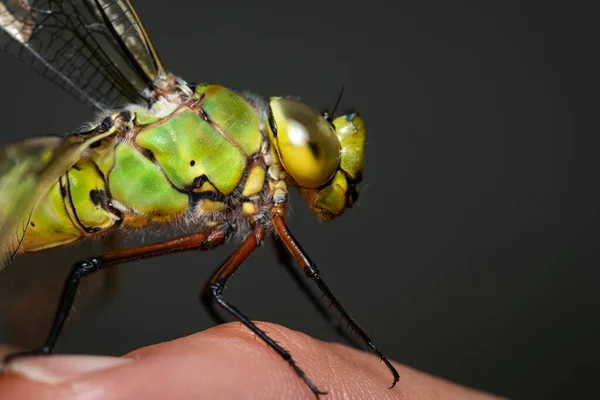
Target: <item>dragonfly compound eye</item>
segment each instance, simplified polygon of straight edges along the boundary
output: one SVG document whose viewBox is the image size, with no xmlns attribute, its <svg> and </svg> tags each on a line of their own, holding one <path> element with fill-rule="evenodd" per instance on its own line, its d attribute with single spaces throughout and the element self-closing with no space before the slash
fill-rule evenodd
<svg viewBox="0 0 600 400">
<path fill-rule="evenodd" d="M 363 120 L 357 113 L 353 112 L 336 118 L 332 121 L 336 134 L 341 145 L 341 156 L 339 166 L 333 178 L 324 185 L 318 188 L 300 188 L 302 195 L 308 203 L 311 210 L 323 221 L 331 219 L 341 214 L 345 208 L 352 206 L 359 194 L 359 185 L 362 179 L 362 173 L 364 165 L 365 129 Z"/>
<path fill-rule="evenodd" d="M 315 110 L 304 104 L 292 99 L 274 98 L 269 102 L 272 114 L 270 124 L 271 134 L 282 163 L 287 172 L 292 176 L 299 186 L 306 188 L 316 188 L 328 182 L 334 175 L 340 164 L 341 152 L 341 145 L 332 125 L 328 122 Z"/>
</svg>

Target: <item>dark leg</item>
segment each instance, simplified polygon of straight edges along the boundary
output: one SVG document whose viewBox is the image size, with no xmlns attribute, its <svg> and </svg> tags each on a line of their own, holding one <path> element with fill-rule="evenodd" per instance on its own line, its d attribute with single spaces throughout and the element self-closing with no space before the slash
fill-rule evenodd
<svg viewBox="0 0 600 400">
<path fill-rule="evenodd" d="M 389 361 L 375 346 L 367 334 L 358 324 L 346 311 L 319 275 L 319 272 L 314 262 L 313 262 L 290 232 L 284 220 L 285 204 L 279 204 L 273 207 L 272 214 L 273 222 L 275 230 L 288 250 L 301 266 L 305 272 L 306 276 L 313 280 L 324 294 L 347 322 L 357 335 L 366 345 L 375 354 L 384 362 L 391 372 L 393 376 L 393 383 L 391 387 L 395 386 L 399 379 L 399 375 L 396 369 Z"/>
<path fill-rule="evenodd" d="M 49 334 L 43 347 L 38 349 L 11 354 L 4 358 L 3 365 L 17 358 L 36 355 L 47 355 L 52 353 L 63 327 L 72 307 L 81 279 L 88 274 L 98 271 L 104 268 L 132 261 L 164 255 L 170 253 L 192 250 L 200 250 L 211 249 L 221 244 L 225 241 L 229 229 L 226 225 L 223 229 L 209 233 L 205 232 L 186 235 L 163 242 L 135 247 L 128 249 L 120 250 L 78 262 L 74 265 L 64 287 L 56 314 Z"/>
<path fill-rule="evenodd" d="M 274 234 L 271 236 L 278 261 L 284 266 L 300 290 L 306 295 L 317 311 L 336 331 L 347 343 L 355 347 L 358 347 L 360 342 L 340 323 L 340 319 L 333 317 L 326 306 L 322 303 L 320 298 L 313 292 L 299 270 L 293 265 L 293 261 L 283 242 Z"/>
<path fill-rule="evenodd" d="M 241 322 L 281 356 L 286 361 L 317 397 L 320 394 L 326 394 L 326 392 L 321 392 L 309 379 L 295 362 L 290 354 L 269 337 L 266 333 L 259 328 L 236 308 L 225 300 L 223 296 L 223 290 L 227 281 L 244 261 L 252 254 L 261 243 L 264 237 L 264 228 L 258 225 L 254 230 L 245 240 L 240 246 L 216 272 L 212 277 L 208 287 L 211 295 L 218 305 L 228 312 Z"/>
<path fill-rule="evenodd" d="M 221 314 L 218 309 L 213 297 L 212 290 L 212 280 L 208 280 L 206 283 L 200 296 L 200 300 L 208 313 L 213 322 L 217 325 L 219 325 L 227 322 Z M 221 263 L 219 267 L 212 273 L 211 277 L 217 276 L 223 265 L 227 263 L 227 259 Z"/>
</svg>

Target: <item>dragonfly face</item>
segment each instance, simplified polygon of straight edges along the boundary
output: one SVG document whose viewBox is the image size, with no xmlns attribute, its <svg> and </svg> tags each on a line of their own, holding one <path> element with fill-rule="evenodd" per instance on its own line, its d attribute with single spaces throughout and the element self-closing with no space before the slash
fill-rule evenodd
<svg viewBox="0 0 600 400">
<path fill-rule="evenodd" d="M 286 98 L 272 98 L 270 102 L 269 133 L 270 139 L 284 168 L 299 187 L 304 198 L 308 203 L 310 208 L 320 220 L 328 220 L 341 214 L 346 207 L 350 207 L 357 198 L 364 162 L 364 146 L 365 138 L 364 121 L 354 112 L 337 118 L 330 122 L 322 115 L 315 110 L 297 100 Z"/>
</svg>

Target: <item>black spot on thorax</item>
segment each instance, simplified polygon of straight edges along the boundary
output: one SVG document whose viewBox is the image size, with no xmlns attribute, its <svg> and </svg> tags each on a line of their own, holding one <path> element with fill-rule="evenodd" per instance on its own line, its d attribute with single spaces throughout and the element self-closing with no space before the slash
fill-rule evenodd
<svg viewBox="0 0 600 400">
<path fill-rule="evenodd" d="M 108 197 L 105 191 L 103 190 L 98 190 L 94 189 L 89 192 L 90 199 L 94 205 L 99 206 L 103 209 L 106 210 L 108 209 Z"/>
</svg>

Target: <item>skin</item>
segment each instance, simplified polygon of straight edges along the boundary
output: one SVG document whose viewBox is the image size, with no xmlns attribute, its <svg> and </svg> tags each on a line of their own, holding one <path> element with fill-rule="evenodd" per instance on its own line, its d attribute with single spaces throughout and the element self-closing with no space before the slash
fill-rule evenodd
<svg viewBox="0 0 600 400">
<path fill-rule="evenodd" d="M 136 350 L 122 357 L 56 355 L 49 357 L 34 357 L 15 361 L 8 372 L 0 376 L 0 398 L 48 400 L 145 399 L 199 400 L 206 399 L 315 399 L 311 392 L 278 355 L 269 349 L 240 323 L 227 323 L 190 336 Z M 372 355 L 343 345 L 323 342 L 281 326 L 267 323 L 259 323 L 275 340 L 289 350 L 299 365 L 320 389 L 330 393 L 320 398 L 327 400 L 356 399 L 412 399 L 427 400 L 434 399 L 489 400 L 500 398 L 451 383 L 394 362 L 401 377 L 395 388 L 389 389 L 392 379 L 386 367 Z M 1 348 L 0 357 L 11 349 Z"/>
</svg>

